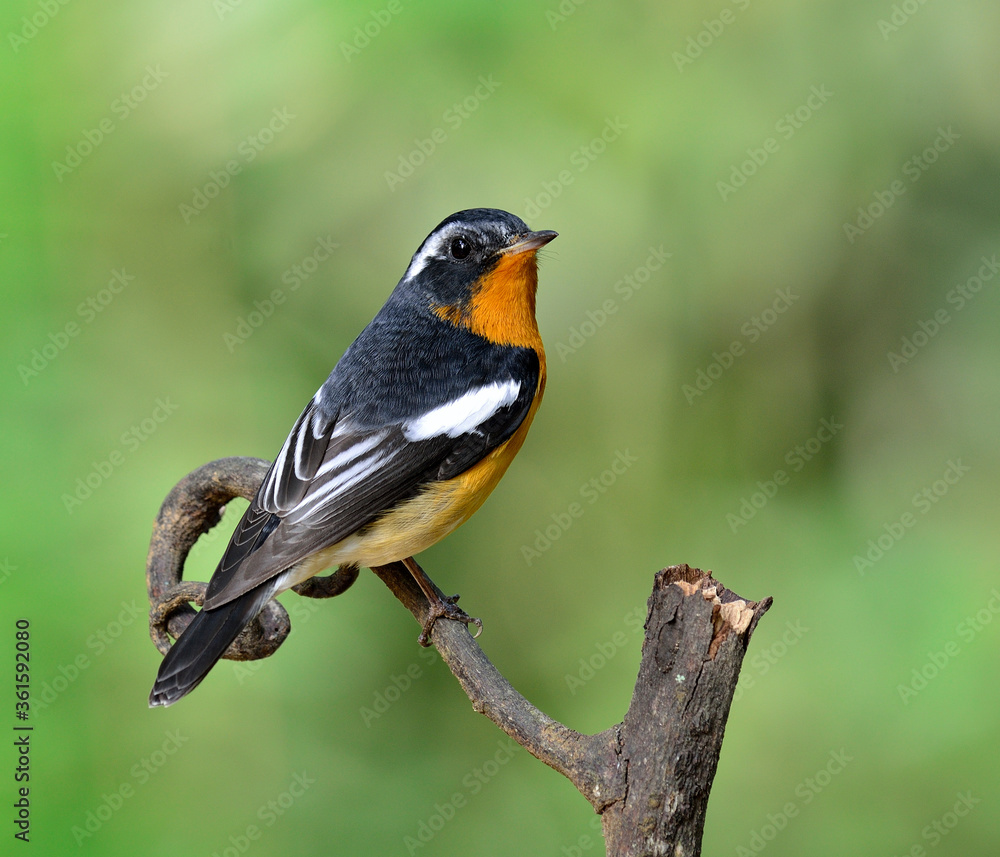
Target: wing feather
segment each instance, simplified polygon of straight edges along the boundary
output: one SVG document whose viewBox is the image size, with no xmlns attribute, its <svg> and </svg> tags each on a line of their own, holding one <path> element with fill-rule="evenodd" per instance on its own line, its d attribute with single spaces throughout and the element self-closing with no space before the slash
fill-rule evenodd
<svg viewBox="0 0 1000 857">
<path fill-rule="evenodd" d="M 539 361 L 532 351 L 526 365 L 520 365 L 516 378 L 506 374 L 396 424 L 364 425 L 347 416 L 325 417 L 318 393 L 299 417 L 236 531 L 209 586 L 205 606 L 211 610 L 232 600 L 316 552 L 334 544 L 367 525 L 399 503 L 417 494 L 427 483 L 452 478 L 468 469 L 515 433 L 531 407 L 538 385 Z"/>
</svg>

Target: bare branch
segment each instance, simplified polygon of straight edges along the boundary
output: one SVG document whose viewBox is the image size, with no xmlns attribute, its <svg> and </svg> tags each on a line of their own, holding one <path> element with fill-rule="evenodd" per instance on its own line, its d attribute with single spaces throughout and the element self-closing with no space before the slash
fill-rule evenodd
<svg viewBox="0 0 1000 857">
<path fill-rule="evenodd" d="M 472 702 L 474 710 L 486 716 L 533 755 L 566 776 L 599 811 L 610 802 L 620 797 L 615 791 L 615 778 L 610 775 L 615 758 L 616 728 L 593 736 L 586 736 L 568 728 L 539 710 L 513 688 L 487 657 L 464 624 L 440 618 L 432 630 L 431 641 Z M 427 601 L 401 562 L 372 569 L 422 625 L 427 616 Z"/>
<path fill-rule="evenodd" d="M 649 602 L 640 669 L 629 710 L 625 717 L 619 754 L 628 784 L 624 799 L 606 810 L 602 819 L 608 855 L 700 854 L 706 809 L 719 758 L 725 726 L 747 644 L 760 618 L 772 606 L 770 597 L 758 603 L 743 600 L 699 570 L 681 564 L 658 572 Z"/>
<path fill-rule="evenodd" d="M 705 573 L 682 564 L 657 572 L 649 601 L 640 669 L 632 700 L 623 722 L 595 735 L 583 735 L 552 719 L 529 702 L 500 674 L 462 622 L 439 618 L 430 638 L 478 711 L 483 714 L 537 758 L 564 774 L 602 815 L 608 855 L 700 854 L 706 808 L 738 675 L 752 632 L 772 601 L 747 602 Z M 182 480 L 166 499 L 155 522 L 147 565 L 151 635 L 161 653 L 169 649 L 169 637 L 182 634 L 195 613 L 187 602 L 201 603 L 206 584 L 181 580 L 184 561 L 198 537 L 219 522 L 225 503 L 236 496 L 252 497 L 270 465 L 260 459 L 230 458 L 209 463 Z M 291 629 L 286 611 L 274 600 L 225 654 L 235 660 L 267 657 L 275 651 Z M 428 615 L 428 603 L 416 582 L 401 562 L 372 569 L 422 625 Z M 306 597 L 330 597 L 347 590 L 357 577 L 356 568 L 343 568 L 328 577 L 316 578 L 294 589 Z"/>
</svg>

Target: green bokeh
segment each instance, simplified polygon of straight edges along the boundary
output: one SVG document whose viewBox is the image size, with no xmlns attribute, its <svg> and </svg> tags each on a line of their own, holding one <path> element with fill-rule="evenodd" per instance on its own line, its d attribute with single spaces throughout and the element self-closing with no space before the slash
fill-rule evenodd
<svg viewBox="0 0 1000 857">
<path fill-rule="evenodd" d="M 518 461 L 475 520 L 421 558 L 433 577 L 485 620 L 484 649 L 518 688 L 550 714 L 581 731 L 603 730 L 624 715 L 640 655 L 635 623 L 658 567 L 682 561 L 708 569 L 744 597 L 776 599 L 753 639 L 708 811 L 705 853 L 730 855 L 764 842 L 767 855 L 905 854 L 919 844 L 936 856 L 993 853 L 1000 834 L 1000 788 L 991 751 L 998 739 L 997 453 L 1000 298 L 997 294 L 1000 7 L 992 2 L 619 4 L 234 2 L 136 3 L 9 3 L 0 15 L 4 110 L 0 111 L 0 269 L 3 287 L 4 499 L 0 615 L 1 728 L 13 727 L 13 620 L 32 621 L 33 854 L 274 854 L 397 854 L 459 794 L 462 805 L 418 854 L 600 854 L 590 808 L 566 781 L 519 750 L 507 759 L 502 735 L 470 706 L 442 663 L 416 646 L 417 627 L 371 574 L 336 601 L 305 605 L 289 594 L 295 633 L 259 670 L 222 663 L 195 694 L 170 710 L 148 711 L 145 700 L 159 659 L 145 632 L 143 563 L 153 515 L 172 484 L 199 464 L 228 454 L 273 457 L 304 403 L 388 294 L 423 236 L 448 213 L 470 206 L 504 207 L 561 236 L 543 252 L 538 312 L 551 366 L 546 399 Z M 636 461 L 592 502 L 580 492 L 621 454 Z M 377 719 L 363 712 L 407 670 L 418 677 Z M 67 509 L 66 497 L 105 461 L 117 462 L 86 501 Z M 576 501 L 585 512 L 535 557 L 536 540 Z M 188 574 L 205 580 L 223 542 L 198 545 Z M 941 838 L 934 835 L 962 793 L 982 801 Z M 579 687 L 581 664 L 612 645 L 615 655 Z M 12 752 L 0 774 L 4 807 L 14 802 Z M 885 554 L 860 572 L 856 558 L 881 538 Z M 264 320 L 250 315 L 278 289 L 285 299 Z M 818 773 L 841 751 L 852 759 L 833 777 Z M 933 677 L 904 701 L 915 668 Z M 319 239 L 338 247 L 313 266 Z M 88 818 L 107 819 L 77 845 Z M 842 428 L 816 440 L 824 419 Z"/>
</svg>

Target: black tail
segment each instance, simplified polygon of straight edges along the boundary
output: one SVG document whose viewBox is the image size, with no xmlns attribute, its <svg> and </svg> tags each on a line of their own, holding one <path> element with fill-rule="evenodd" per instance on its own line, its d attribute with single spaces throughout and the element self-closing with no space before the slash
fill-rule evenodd
<svg viewBox="0 0 1000 857">
<path fill-rule="evenodd" d="M 232 601 L 212 610 L 201 610 L 163 659 L 149 698 L 150 707 L 171 705 L 193 690 L 203 679 L 246 625 L 258 614 L 272 594 L 271 587 L 265 584 L 250 591 Z"/>
</svg>

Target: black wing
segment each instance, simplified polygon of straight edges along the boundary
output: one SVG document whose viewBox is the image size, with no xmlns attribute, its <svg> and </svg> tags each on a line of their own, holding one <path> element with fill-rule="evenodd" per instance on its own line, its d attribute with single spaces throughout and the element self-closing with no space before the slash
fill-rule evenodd
<svg viewBox="0 0 1000 857">
<path fill-rule="evenodd" d="M 313 554 L 345 538 L 417 492 L 429 482 L 451 478 L 468 469 L 511 436 L 526 416 L 537 391 L 539 372 L 538 357 L 530 352 L 515 378 L 508 376 L 479 386 L 402 422 L 374 427 L 357 424 L 350 416 L 328 417 L 321 403 L 326 387 L 317 394 L 300 417 L 240 523 L 208 589 L 204 607 L 214 610 Z"/>
</svg>

